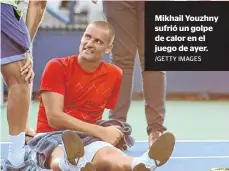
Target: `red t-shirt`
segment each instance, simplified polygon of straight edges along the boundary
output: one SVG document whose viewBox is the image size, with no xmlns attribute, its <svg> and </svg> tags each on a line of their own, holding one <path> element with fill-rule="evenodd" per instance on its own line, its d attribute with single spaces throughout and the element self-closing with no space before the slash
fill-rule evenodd
<svg viewBox="0 0 229 171">
<path fill-rule="evenodd" d="M 43 91 L 44 90 L 58 93 L 64 95 L 64 112 L 74 117 L 83 121 L 95 124 L 95 122 L 102 119 L 102 115 L 105 109 L 112 109 L 115 107 L 117 99 L 119 94 L 122 77 L 122 71 L 116 66 L 102 61 L 96 71 L 89 73 L 82 69 L 78 63 L 77 56 L 72 56 L 68 57 L 60 58 L 55 58 L 49 61 L 44 70 L 43 74 L 41 78 L 41 85 L 40 90 Z M 40 96 L 40 104 L 38 114 L 37 133 L 42 132 L 50 132 L 56 130 L 49 126 L 44 106 Z"/>
</svg>

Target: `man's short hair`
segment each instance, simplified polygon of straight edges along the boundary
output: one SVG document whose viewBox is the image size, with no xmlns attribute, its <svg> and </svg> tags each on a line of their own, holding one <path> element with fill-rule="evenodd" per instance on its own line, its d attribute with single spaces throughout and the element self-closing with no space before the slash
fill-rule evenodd
<svg viewBox="0 0 229 171">
<path fill-rule="evenodd" d="M 111 43 L 112 45 L 115 36 L 115 32 L 113 26 L 109 23 L 105 21 L 95 21 L 90 24 L 92 24 L 99 28 L 106 29 L 109 31 L 109 43 Z"/>
</svg>

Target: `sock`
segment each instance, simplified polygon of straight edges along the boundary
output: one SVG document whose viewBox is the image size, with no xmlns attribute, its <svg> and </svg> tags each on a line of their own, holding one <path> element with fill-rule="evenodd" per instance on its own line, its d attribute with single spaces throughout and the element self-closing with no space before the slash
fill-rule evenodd
<svg viewBox="0 0 229 171">
<path fill-rule="evenodd" d="M 68 170 L 68 168 L 66 164 L 66 162 L 64 158 L 62 158 L 62 159 L 59 163 L 59 168 L 63 171 Z"/>
<path fill-rule="evenodd" d="M 10 141 L 9 148 L 8 159 L 13 166 L 17 166 L 21 165 L 24 161 L 25 151 L 24 144 L 25 146 L 25 132 L 23 132 L 15 136 L 11 136 L 10 134 Z"/>
<path fill-rule="evenodd" d="M 146 151 L 141 157 L 137 157 L 133 159 L 131 166 L 132 169 L 137 165 L 141 163 L 145 164 L 146 168 L 150 168 L 151 170 L 152 171 L 157 168 L 156 167 L 154 160 L 150 159 L 148 155 L 148 151 Z"/>
</svg>

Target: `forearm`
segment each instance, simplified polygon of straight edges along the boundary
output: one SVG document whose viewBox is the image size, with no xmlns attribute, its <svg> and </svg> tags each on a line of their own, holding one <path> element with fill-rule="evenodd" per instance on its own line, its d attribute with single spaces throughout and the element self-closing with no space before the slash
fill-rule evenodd
<svg viewBox="0 0 229 171">
<path fill-rule="evenodd" d="M 83 132 L 94 137 L 100 138 L 102 133 L 101 134 L 103 127 L 93 124 L 87 123 L 71 116 L 63 112 L 58 112 L 50 114 L 48 115 L 52 117 L 49 117 L 48 119 L 50 126 L 54 128 L 54 129 L 61 130 L 66 129 Z"/>
<path fill-rule="evenodd" d="M 40 1 L 36 0 L 30 0 L 29 3 L 26 19 L 26 24 L 28 28 L 30 34 L 31 42 L 32 42 L 35 36 L 38 29 L 44 13 L 46 5 L 47 2 L 43 0 Z"/>
</svg>

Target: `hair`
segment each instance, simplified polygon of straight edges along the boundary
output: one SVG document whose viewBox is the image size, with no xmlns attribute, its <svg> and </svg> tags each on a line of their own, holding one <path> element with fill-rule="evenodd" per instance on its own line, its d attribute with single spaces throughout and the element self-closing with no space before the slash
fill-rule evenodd
<svg viewBox="0 0 229 171">
<path fill-rule="evenodd" d="M 109 31 L 109 43 L 111 43 L 112 44 L 115 37 L 115 31 L 112 25 L 109 23 L 105 21 L 95 21 L 90 24 L 94 25 L 99 28 L 106 29 Z"/>
</svg>

